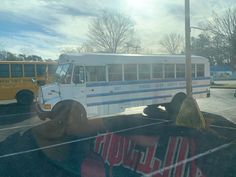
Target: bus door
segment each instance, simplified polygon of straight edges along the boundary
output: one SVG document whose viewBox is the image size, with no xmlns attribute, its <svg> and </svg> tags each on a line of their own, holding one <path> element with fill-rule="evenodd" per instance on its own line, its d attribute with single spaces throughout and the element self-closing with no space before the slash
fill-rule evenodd
<svg viewBox="0 0 236 177">
<path fill-rule="evenodd" d="M 72 81 L 73 85 L 73 98 L 74 98 L 79 102 L 84 105 L 86 105 L 86 91 L 85 76 L 84 67 L 82 66 L 75 65 L 74 68 L 73 73 L 73 77 Z"/>
</svg>

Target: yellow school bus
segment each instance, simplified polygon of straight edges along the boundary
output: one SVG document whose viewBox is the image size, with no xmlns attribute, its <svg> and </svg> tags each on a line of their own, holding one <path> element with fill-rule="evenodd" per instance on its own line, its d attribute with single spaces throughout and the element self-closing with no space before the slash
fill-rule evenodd
<svg viewBox="0 0 236 177">
<path fill-rule="evenodd" d="M 36 95 L 39 85 L 42 85 L 51 82 L 57 66 L 57 62 L 51 61 L 52 62 L 40 61 L 0 61 L 0 101 L 3 100 L 9 100 L 16 99 L 19 104 L 31 104 L 33 101 Z"/>
</svg>

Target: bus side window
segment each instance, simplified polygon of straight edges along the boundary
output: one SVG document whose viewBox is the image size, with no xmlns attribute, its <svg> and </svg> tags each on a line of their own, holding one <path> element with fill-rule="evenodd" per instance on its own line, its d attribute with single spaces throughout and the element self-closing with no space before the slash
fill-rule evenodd
<svg viewBox="0 0 236 177">
<path fill-rule="evenodd" d="M 162 79 L 163 77 L 164 72 L 163 71 L 163 64 L 152 64 L 152 78 L 155 79 Z"/>
<path fill-rule="evenodd" d="M 176 64 L 176 78 L 185 78 L 185 64 Z"/>
<path fill-rule="evenodd" d="M 109 64 L 108 67 L 108 80 L 111 81 L 122 81 L 122 65 L 120 64 Z"/>
<path fill-rule="evenodd" d="M 9 69 L 9 64 L 1 64 L 0 67 L 0 78 L 8 78 L 10 76 Z"/>
<path fill-rule="evenodd" d="M 105 66 L 86 66 L 86 80 L 87 82 L 91 82 L 106 81 L 106 71 Z"/>
<path fill-rule="evenodd" d="M 73 83 L 78 84 L 84 83 L 84 67 L 82 66 L 75 66 L 74 68 L 73 79 Z"/>
<path fill-rule="evenodd" d="M 48 74 L 51 75 L 55 74 L 57 67 L 57 65 L 51 64 L 49 65 L 48 66 Z"/>
<path fill-rule="evenodd" d="M 173 64 L 165 64 L 165 78 L 170 79 L 171 78 L 175 78 L 175 65 Z"/>
<path fill-rule="evenodd" d="M 197 68 L 196 66 L 197 72 L 197 77 L 204 77 L 205 74 L 204 69 L 204 64 L 197 64 Z"/>
<path fill-rule="evenodd" d="M 36 64 L 37 76 L 45 76 L 46 66 L 47 65 L 42 64 L 38 64 L 37 66 Z"/>
<path fill-rule="evenodd" d="M 27 77 L 35 77 L 35 65 L 33 64 L 24 64 L 24 76 Z"/>
<path fill-rule="evenodd" d="M 138 72 L 139 76 L 139 80 L 150 80 L 151 65 L 149 64 L 140 64 L 138 65 L 139 67 L 139 74 Z"/>
<path fill-rule="evenodd" d="M 135 64 L 124 64 L 124 80 L 137 80 L 137 65 Z"/>
<path fill-rule="evenodd" d="M 11 76 L 14 77 L 22 77 L 23 75 L 22 64 L 11 64 Z"/>
</svg>

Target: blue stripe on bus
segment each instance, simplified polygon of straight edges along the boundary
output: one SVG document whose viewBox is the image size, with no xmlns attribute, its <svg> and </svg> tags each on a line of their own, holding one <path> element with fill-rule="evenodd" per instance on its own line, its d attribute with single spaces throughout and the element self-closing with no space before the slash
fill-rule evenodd
<svg viewBox="0 0 236 177">
<path fill-rule="evenodd" d="M 109 104 L 115 104 L 129 102 L 136 101 L 147 100 L 152 99 L 165 98 L 172 97 L 172 95 L 165 95 L 161 96 L 156 96 L 140 98 L 128 99 L 113 101 L 106 101 L 102 102 L 90 103 L 86 105 L 88 106 L 95 106 Z"/>
<path fill-rule="evenodd" d="M 142 80 L 126 81 L 119 81 L 103 82 L 86 83 L 86 87 L 94 87 L 105 86 L 120 85 L 124 85 L 137 84 L 154 83 L 171 82 L 182 81 L 186 81 L 186 80 L 182 78 L 180 79 L 173 79 L 157 80 Z M 192 80 L 208 80 L 211 78 L 209 77 L 201 77 L 197 78 L 193 78 Z"/>
<path fill-rule="evenodd" d="M 165 90 L 169 90 L 184 89 L 187 87 L 185 86 L 181 86 L 183 87 L 173 87 L 167 88 L 151 89 L 140 90 L 132 91 L 126 91 L 118 92 L 106 93 L 90 94 L 87 95 L 87 98 L 95 97 L 106 96 L 120 95 L 125 94 L 135 93 L 150 92 L 160 91 Z M 193 86 L 193 88 L 207 87 L 211 86 L 208 84 L 206 85 L 201 85 Z"/>
<path fill-rule="evenodd" d="M 141 98 L 128 99 L 113 101 L 109 101 L 99 102 L 91 103 L 87 104 L 88 107 L 93 106 L 105 105 L 110 104 L 115 104 L 129 102 L 135 101 L 148 100 L 152 99 L 167 98 L 172 97 L 172 95 L 164 95 L 162 96 L 147 97 Z M 193 94 L 201 94 L 209 92 L 207 91 L 201 91 L 197 92 L 193 92 Z"/>
</svg>

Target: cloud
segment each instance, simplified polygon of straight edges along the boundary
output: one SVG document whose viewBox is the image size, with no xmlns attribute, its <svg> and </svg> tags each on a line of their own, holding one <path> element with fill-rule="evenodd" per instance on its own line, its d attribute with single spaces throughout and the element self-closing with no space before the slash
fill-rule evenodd
<svg viewBox="0 0 236 177">
<path fill-rule="evenodd" d="M 37 54 L 35 55 L 40 55 L 45 58 L 50 58 L 57 59 L 58 56 L 60 52 L 60 50 L 59 46 L 64 44 L 64 40 L 59 40 L 59 38 L 42 34 L 43 33 L 31 32 L 32 33 L 26 32 L 28 33 L 21 33 L 10 38 L 8 37 L 0 37 L 0 42 L 1 40 L 5 48 L 14 53 L 23 53 L 28 55 Z"/>
<path fill-rule="evenodd" d="M 174 32 L 184 35 L 184 1 L 182 0 L 123 0 L 73 0 L 16 0 L 2 0 L 0 8 L 0 21 L 1 25 L 0 32 L 0 44 L 2 43 L 6 49 L 20 53 L 22 49 L 34 52 L 39 55 L 54 58 L 59 55 L 61 49 L 68 46 L 75 47 L 82 44 L 86 40 L 88 28 L 91 19 L 95 18 L 103 9 L 110 9 L 123 12 L 133 18 L 136 24 L 137 35 L 141 38 L 142 47 L 149 48 L 158 52 L 159 48 L 159 41 L 163 35 Z M 202 0 L 191 1 L 191 25 L 196 26 L 210 18 L 213 11 L 219 13 L 223 13 L 225 9 L 234 5 L 234 0 L 211 0 L 208 1 Z"/>
</svg>

